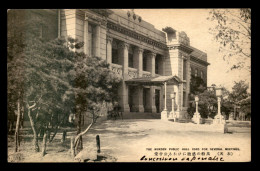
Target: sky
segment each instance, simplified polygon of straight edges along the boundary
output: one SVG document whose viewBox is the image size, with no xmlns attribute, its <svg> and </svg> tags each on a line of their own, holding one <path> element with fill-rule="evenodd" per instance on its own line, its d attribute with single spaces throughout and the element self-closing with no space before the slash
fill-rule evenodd
<svg viewBox="0 0 260 171">
<path fill-rule="evenodd" d="M 219 52 L 219 44 L 213 39 L 213 35 L 209 33 L 209 28 L 213 26 L 213 23 L 207 19 L 210 9 L 134 9 L 134 12 L 138 15 L 142 17 L 142 19 L 154 25 L 156 29 L 161 30 L 167 26 L 171 27 L 178 31 L 183 31 L 187 34 L 190 39 L 190 45 L 207 53 L 207 59 L 210 64 L 208 67 L 207 85 L 209 86 L 215 84 L 218 86 L 223 86 L 229 90 L 231 90 L 233 85 L 234 85 L 234 81 L 244 80 L 248 83 L 251 82 L 251 75 L 249 72 L 242 70 L 230 70 L 232 64 L 228 63 L 228 61 L 223 60 L 223 54 Z"/>
</svg>

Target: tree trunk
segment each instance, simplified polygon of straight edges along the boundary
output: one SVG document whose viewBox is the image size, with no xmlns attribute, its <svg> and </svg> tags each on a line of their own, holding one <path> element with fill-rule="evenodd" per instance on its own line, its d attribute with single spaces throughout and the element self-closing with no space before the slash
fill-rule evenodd
<svg viewBox="0 0 260 171">
<path fill-rule="evenodd" d="M 34 121 L 31 115 L 30 109 L 28 106 L 28 114 L 30 121 L 31 126 L 33 131 L 33 136 L 34 136 L 33 140 L 34 148 L 35 152 L 39 152 L 38 137 L 36 130 L 36 128 L 34 122 Z"/>
<path fill-rule="evenodd" d="M 50 132 L 52 131 L 49 131 L 51 130 L 47 131 L 47 140 L 49 144 L 50 142 Z"/>
<path fill-rule="evenodd" d="M 47 136 L 47 132 L 49 131 L 44 131 L 44 134 L 42 144 L 42 156 L 45 156 L 46 153 L 47 155 L 46 150 L 46 146 Z"/>
<path fill-rule="evenodd" d="M 17 107 L 17 120 L 16 124 L 15 137 L 15 152 L 17 152 L 19 148 L 20 143 L 19 140 L 19 135 L 20 121 L 20 101 L 18 98 Z"/>
<path fill-rule="evenodd" d="M 82 143 L 82 134 L 83 136 L 86 132 L 87 134 L 87 132 L 93 124 L 95 122 L 91 121 L 93 122 L 82 132 L 77 135 L 74 141 L 73 146 L 75 149 L 78 149 L 79 143 L 80 140 Z"/>
<path fill-rule="evenodd" d="M 22 105 L 21 118 L 20 124 L 21 128 L 22 130 L 24 126 L 24 106 Z"/>
<path fill-rule="evenodd" d="M 50 140 L 50 142 L 52 142 L 57 133 L 58 129 L 59 126 L 57 125 L 55 129 L 55 131 L 53 135 Z"/>
<path fill-rule="evenodd" d="M 75 146 L 75 150 L 77 150 L 77 153 L 83 149 L 83 145 L 82 138 L 80 135 L 79 137 L 77 136 L 75 140 L 76 140 Z M 78 119 L 77 130 L 77 134 L 78 136 L 81 132 L 81 130 L 82 124 L 81 126 L 82 120 L 82 115 L 80 111 L 79 113 Z"/>
<path fill-rule="evenodd" d="M 236 106 L 234 106 L 234 120 L 237 120 L 236 110 Z"/>
</svg>

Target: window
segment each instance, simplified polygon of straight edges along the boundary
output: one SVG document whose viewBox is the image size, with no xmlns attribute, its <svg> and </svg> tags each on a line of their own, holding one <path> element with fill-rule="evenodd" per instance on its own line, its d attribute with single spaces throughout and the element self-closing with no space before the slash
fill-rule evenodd
<svg viewBox="0 0 260 171">
<path fill-rule="evenodd" d="M 198 69 L 195 69 L 195 77 L 199 76 L 198 75 Z"/>
<path fill-rule="evenodd" d="M 112 43 L 112 63 L 117 64 L 119 64 L 118 55 L 118 51 L 117 42 L 114 40 Z"/>
<path fill-rule="evenodd" d="M 147 57 L 144 53 L 143 56 L 143 71 L 147 71 Z"/>
<path fill-rule="evenodd" d="M 186 66 L 186 62 L 187 63 L 185 59 L 183 61 L 183 80 L 186 80 L 186 74 L 187 76 L 186 68 L 187 70 Z"/>
<path fill-rule="evenodd" d="M 88 46 L 89 56 L 92 56 L 93 55 L 93 51 L 94 45 L 93 47 L 94 43 L 94 26 L 90 24 L 88 26 Z"/>
<path fill-rule="evenodd" d="M 201 76 L 202 80 L 204 76 L 203 74 L 203 71 L 201 71 Z"/>
<path fill-rule="evenodd" d="M 155 61 L 155 74 L 159 74 L 159 63 L 160 61 L 159 56 L 156 56 Z"/>
<path fill-rule="evenodd" d="M 128 55 L 128 67 L 134 68 L 133 63 L 133 50 L 132 46 L 129 46 Z"/>
<path fill-rule="evenodd" d="M 183 107 L 187 106 L 186 105 L 186 92 L 183 91 Z"/>
</svg>

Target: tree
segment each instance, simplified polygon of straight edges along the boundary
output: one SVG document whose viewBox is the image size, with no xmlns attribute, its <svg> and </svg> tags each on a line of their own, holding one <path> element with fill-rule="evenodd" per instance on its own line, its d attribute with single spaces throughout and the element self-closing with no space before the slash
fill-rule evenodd
<svg viewBox="0 0 260 171">
<path fill-rule="evenodd" d="M 110 104 L 117 100 L 117 96 L 115 96 L 117 90 L 121 79 L 109 69 L 109 64 L 105 63 L 107 62 L 98 57 L 88 57 L 84 55 L 79 54 L 76 61 L 75 66 L 76 77 L 74 82 L 75 86 L 74 92 L 75 94 L 75 99 L 76 113 L 79 119 L 77 126 L 77 135 L 75 138 L 74 143 L 72 149 L 80 151 L 82 147 L 82 136 L 87 132 L 100 116 L 102 113 L 103 104 L 108 103 Z M 91 118 L 91 122 L 87 128 L 83 132 L 81 129 L 81 114 L 85 114 L 86 117 Z"/>
<path fill-rule="evenodd" d="M 195 95 L 198 95 L 199 97 L 199 105 L 198 103 L 199 110 L 199 114 L 200 112 L 202 118 L 207 118 L 209 117 L 214 118 L 214 117 L 217 113 L 218 104 L 215 90 L 215 83 L 214 85 L 213 83 L 211 88 L 206 88 L 206 85 L 203 80 L 199 77 L 192 76 L 191 80 L 191 84 L 190 88 L 191 92 L 190 97 L 191 100 L 194 100 Z M 223 86 L 223 97 L 221 105 L 222 110 L 227 116 L 230 111 L 230 102 L 229 104 L 227 98 L 229 95 L 229 91 L 225 88 Z M 188 109 L 188 114 L 189 114 L 191 118 L 195 112 L 195 101 L 193 101 L 192 106 L 191 105 Z"/>
<path fill-rule="evenodd" d="M 196 95 L 200 93 L 204 92 L 204 91 L 206 88 L 206 84 L 202 78 L 194 76 L 195 75 L 191 75 L 190 86 L 190 91 L 191 95 Z"/>
<path fill-rule="evenodd" d="M 187 111 L 191 118 L 192 117 L 195 111 L 195 102 L 194 100 L 196 95 L 198 95 L 202 93 L 206 90 L 206 84 L 202 78 L 194 76 L 195 75 L 191 75 L 190 86 L 190 90 L 189 99 L 192 101 L 193 100 L 192 106 L 189 106 L 188 110 L 187 108 Z M 200 103 L 199 106 L 201 106 Z M 204 114 L 203 115 L 204 117 Z"/>
<path fill-rule="evenodd" d="M 224 53 L 223 59 L 230 61 L 234 64 L 230 69 L 245 69 L 250 72 L 251 70 L 250 60 L 251 58 L 251 9 L 247 8 L 241 9 L 214 9 L 209 12 L 210 17 L 207 19 L 214 22 L 214 27 L 210 28 L 210 32 L 214 37 L 214 38 L 219 44 L 219 51 Z M 233 60 L 229 60 L 231 56 Z"/>
<path fill-rule="evenodd" d="M 24 89 L 23 84 L 24 86 L 24 77 L 25 65 L 23 56 L 24 52 L 24 49 L 26 45 L 26 41 L 32 38 L 32 37 L 39 36 L 39 32 L 37 32 L 37 28 L 39 28 L 42 22 L 39 18 L 35 18 L 32 20 L 23 20 L 28 17 L 29 17 L 30 13 L 28 13 L 24 10 L 8 10 L 7 35 L 7 80 L 8 88 L 7 86 L 8 108 L 8 119 L 11 131 L 16 117 L 14 112 L 17 111 L 17 121 L 15 135 L 16 146 L 15 151 L 18 151 L 19 138 L 19 131 L 21 115 L 21 109 L 24 109 L 23 101 Z"/>
<path fill-rule="evenodd" d="M 22 106 L 25 106 L 29 117 L 34 137 L 33 141 L 35 150 L 37 153 L 39 151 L 38 140 L 38 134 L 42 129 L 44 134 L 46 134 L 51 131 L 50 127 L 58 127 L 69 113 L 68 108 L 66 104 L 69 99 L 63 99 L 64 95 L 73 88 L 72 84 L 73 76 L 74 63 L 75 53 L 65 46 L 66 42 L 64 39 L 48 40 L 39 36 L 39 28 L 48 25 L 46 20 L 38 19 L 30 15 L 30 11 L 15 10 L 8 13 L 8 95 L 8 103 L 10 107 L 17 102 L 22 102 Z M 46 152 L 43 149 L 43 154 Z"/>
<path fill-rule="evenodd" d="M 251 95 L 248 91 L 249 86 L 244 82 L 246 81 L 238 81 L 240 82 L 235 82 L 234 86 L 232 87 L 232 91 L 228 97 L 231 104 L 233 105 L 234 109 L 235 119 L 238 119 L 236 115 L 236 108 L 239 107 L 240 107 L 240 111 L 246 115 L 249 115 L 250 118 L 251 110 Z"/>
</svg>

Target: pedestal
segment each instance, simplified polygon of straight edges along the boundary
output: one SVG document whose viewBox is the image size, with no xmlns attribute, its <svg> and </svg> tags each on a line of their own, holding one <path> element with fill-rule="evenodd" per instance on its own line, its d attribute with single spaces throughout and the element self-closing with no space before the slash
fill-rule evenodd
<svg viewBox="0 0 260 171">
<path fill-rule="evenodd" d="M 224 116 L 218 114 L 218 115 L 215 116 L 213 122 L 212 126 L 216 128 L 214 129 L 218 130 L 216 131 L 222 133 L 227 133 L 228 131 L 228 130 Z"/>
<path fill-rule="evenodd" d="M 224 116 L 218 114 L 218 115 L 215 116 L 213 122 L 213 124 L 225 124 L 226 122 Z"/>
<path fill-rule="evenodd" d="M 194 113 L 192 120 L 193 122 L 197 124 L 201 124 L 202 123 L 202 119 L 201 118 L 200 113 Z"/>
<path fill-rule="evenodd" d="M 223 133 L 227 133 L 228 131 L 227 124 L 223 124 L 219 123 L 220 124 L 214 124 L 210 125 L 212 126 L 214 131 L 216 132 Z"/>
<path fill-rule="evenodd" d="M 176 112 L 171 111 L 169 115 L 169 118 L 168 119 L 174 120 L 175 123 L 177 120 L 177 116 Z"/>
<path fill-rule="evenodd" d="M 167 121 L 168 119 L 168 111 L 167 110 L 163 110 L 161 113 L 161 120 L 163 120 Z"/>
<path fill-rule="evenodd" d="M 123 107 L 122 111 L 125 112 L 130 112 L 130 108 L 128 104 L 124 104 Z"/>
</svg>

